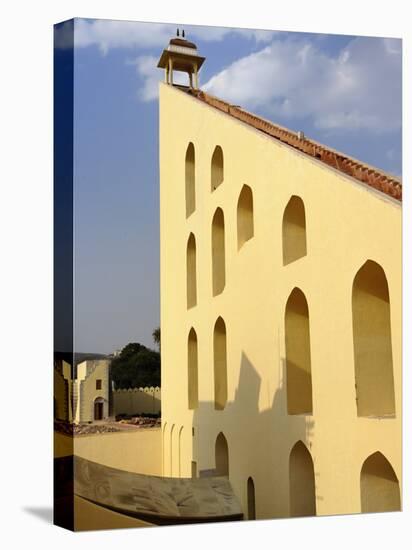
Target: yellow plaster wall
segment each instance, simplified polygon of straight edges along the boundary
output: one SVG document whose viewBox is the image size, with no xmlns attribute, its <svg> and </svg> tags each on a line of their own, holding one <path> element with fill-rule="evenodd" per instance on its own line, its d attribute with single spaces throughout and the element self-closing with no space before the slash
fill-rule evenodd
<svg viewBox="0 0 412 550">
<path fill-rule="evenodd" d="M 150 475 L 162 475 L 161 438 L 161 432 L 160 428 L 146 429 L 131 429 L 130 431 L 112 432 L 101 434 L 78 436 L 74 437 L 73 447 L 75 455 L 107 466 L 132 472 Z"/>
<path fill-rule="evenodd" d="M 221 430 L 228 441 L 230 481 L 246 512 L 247 508 L 247 480 L 250 475 L 255 483 L 256 518 L 289 517 L 289 454 L 296 442 L 302 439 L 314 461 L 317 515 L 361 512 L 360 473 L 364 460 L 377 450 L 386 456 L 401 483 L 401 205 L 383 195 L 204 104 L 173 87 L 160 84 L 160 187 L 163 474 L 190 477 L 194 460 L 198 471 L 215 468 L 215 440 Z M 352 327 L 352 282 L 358 270 L 369 258 L 383 267 L 389 284 L 396 418 L 357 418 Z M 288 415 L 286 406 L 284 317 L 286 302 L 295 286 L 303 291 L 309 308 L 313 415 Z M 302 199 L 305 209 L 307 255 L 283 266 L 282 225 L 285 207 L 294 194 Z M 224 410 L 214 409 L 213 327 L 219 315 L 225 320 L 227 335 L 228 401 Z M 217 207 L 223 209 L 225 228 L 225 289 L 213 298 L 212 280 L 211 223 Z M 237 202 L 244 183 L 253 190 L 254 236 L 237 250 Z M 191 327 L 197 332 L 198 348 L 199 406 L 194 411 L 188 408 L 187 340 Z M 197 286 L 197 305 L 187 310 L 186 287 L 186 246 L 191 231 L 196 238 Z M 190 141 L 195 149 L 196 210 L 186 219 L 185 188 L 185 154 Z M 211 193 L 211 158 L 216 145 L 222 146 L 224 161 L 224 181 Z"/>
<path fill-rule="evenodd" d="M 123 389 L 113 390 L 113 415 L 126 414 L 130 414 L 130 415 L 143 413 L 158 414 L 161 410 L 161 389 L 158 387 L 147 387 L 143 388 Z"/>
</svg>

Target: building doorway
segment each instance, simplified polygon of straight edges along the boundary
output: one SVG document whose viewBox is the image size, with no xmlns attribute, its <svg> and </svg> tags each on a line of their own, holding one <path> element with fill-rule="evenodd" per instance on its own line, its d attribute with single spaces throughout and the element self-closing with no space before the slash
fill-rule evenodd
<svg viewBox="0 0 412 550">
<path fill-rule="evenodd" d="M 103 412 L 104 400 L 101 398 L 97 398 L 94 402 L 94 421 L 103 420 Z"/>
</svg>

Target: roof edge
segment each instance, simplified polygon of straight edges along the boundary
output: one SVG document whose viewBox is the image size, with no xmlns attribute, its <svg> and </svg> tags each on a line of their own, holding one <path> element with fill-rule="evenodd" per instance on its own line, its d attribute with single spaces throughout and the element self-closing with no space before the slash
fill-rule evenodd
<svg viewBox="0 0 412 550">
<path fill-rule="evenodd" d="M 188 95 L 245 124 L 279 141 L 288 145 L 306 155 L 368 186 L 385 194 L 398 202 L 402 202 L 402 181 L 393 175 L 313 140 L 303 137 L 298 133 L 267 120 L 236 105 L 231 104 L 200 89 L 193 89 L 184 86 L 174 85 L 177 90 Z"/>
</svg>

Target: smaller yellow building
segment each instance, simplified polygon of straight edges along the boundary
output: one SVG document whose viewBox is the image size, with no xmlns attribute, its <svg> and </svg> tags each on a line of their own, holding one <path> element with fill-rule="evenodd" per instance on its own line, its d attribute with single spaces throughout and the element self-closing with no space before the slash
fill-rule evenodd
<svg viewBox="0 0 412 550">
<path fill-rule="evenodd" d="M 85 422 L 90 422 L 107 419 L 109 416 L 110 374 L 110 360 L 106 359 L 100 359 L 98 360 L 87 360 L 77 365 L 77 375 L 73 382 L 73 392 L 74 422 L 78 423 Z"/>
<path fill-rule="evenodd" d="M 99 359 L 97 360 L 86 360 L 78 364 L 74 370 L 77 374 L 73 378 L 71 365 L 63 360 L 56 360 L 54 367 L 54 419 L 77 423 L 87 423 L 114 418 L 119 415 L 142 415 L 146 414 L 157 415 L 161 413 L 161 387 L 145 387 L 121 389 L 115 389 L 110 374 L 111 359 Z"/>
<path fill-rule="evenodd" d="M 54 366 L 54 419 L 77 423 L 84 423 L 107 419 L 109 415 L 110 389 L 110 359 L 87 360 L 80 363 L 74 368 L 65 360 L 57 359 Z M 73 377 L 73 371 L 76 373 Z"/>
</svg>

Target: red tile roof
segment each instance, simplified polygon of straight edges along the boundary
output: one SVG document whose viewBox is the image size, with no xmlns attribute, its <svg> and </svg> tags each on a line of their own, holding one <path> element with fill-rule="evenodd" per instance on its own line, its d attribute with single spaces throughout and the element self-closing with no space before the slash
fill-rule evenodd
<svg viewBox="0 0 412 550">
<path fill-rule="evenodd" d="M 201 90 L 196 90 L 184 87 L 180 87 L 199 100 L 213 107 L 294 148 L 322 162 L 355 179 L 376 189 L 397 200 L 402 201 L 402 182 L 393 176 L 332 149 L 298 134 L 292 131 L 274 124 L 245 110 L 238 106 L 230 104 L 220 99 L 210 95 Z"/>
</svg>

